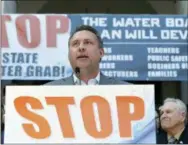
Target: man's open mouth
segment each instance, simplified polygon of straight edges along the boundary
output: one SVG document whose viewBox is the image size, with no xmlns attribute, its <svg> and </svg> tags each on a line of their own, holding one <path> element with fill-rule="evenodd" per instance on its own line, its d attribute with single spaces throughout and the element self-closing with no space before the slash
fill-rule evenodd
<svg viewBox="0 0 188 145">
<path fill-rule="evenodd" d="M 86 58 L 88 58 L 88 56 L 84 55 L 80 55 L 82 56 L 78 56 L 77 59 Z"/>
</svg>

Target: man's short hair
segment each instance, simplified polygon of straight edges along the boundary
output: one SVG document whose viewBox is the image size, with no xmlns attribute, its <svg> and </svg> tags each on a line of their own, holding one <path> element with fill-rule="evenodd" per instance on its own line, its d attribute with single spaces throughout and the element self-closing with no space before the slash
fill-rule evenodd
<svg viewBox="0 0 188 145">
<path fill-rule="evenodd" d="M 88 25 L 80 25 L 82 26 L 78 26 L 75 30 L 74 32 L 73 30 L 73 32 L 69 38 L 69 40 L 68 44 L 70 45 L 70 41 L 71 39 L 74 35 L 76 33 L 80 31 L 85 31 L 83 30 L 88 31 L 96 35 L 99 45 L 100 48 L 103 48 L 103 42 L 98 31 L 94 28 Z"/>
</svg>

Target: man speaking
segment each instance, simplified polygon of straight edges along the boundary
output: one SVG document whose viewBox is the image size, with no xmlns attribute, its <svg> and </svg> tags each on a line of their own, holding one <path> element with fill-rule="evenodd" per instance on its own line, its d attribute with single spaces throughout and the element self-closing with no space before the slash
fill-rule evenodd
<svg viewBox="0 0 188 145">
<path fill-rule="evenodd" d="M 47 85 L 102 85 L 121 84 L 130 84 L 127 82 L 123 82 L 103 75 L 101 71 L 100 72 L 99 64 L 101 60 L 104 55 L 103 42 L 97 30 L 90 26 L 84 25 L 78 27 L 77 28 L 72 34 L 69 39 L 68 45 L 69 47 L 68 57 L 74 73 L 69 77 L 47 83 Z"/>
</svg>

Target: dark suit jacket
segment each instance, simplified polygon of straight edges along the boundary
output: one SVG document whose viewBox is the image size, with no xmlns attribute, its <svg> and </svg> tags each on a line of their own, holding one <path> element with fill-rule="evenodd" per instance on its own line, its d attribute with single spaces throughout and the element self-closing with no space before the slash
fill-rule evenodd
<svg viewBox="0 0 188 145">
<path fill-rule="evenodd" d="M 1 144 L 4 144 L 4 135 L 5 131 L 4 133 L 5 124 L 3 123 L 1 123 Z"/>
<path fill-rule="evenodd" d="M 158 135 L 157 133 L 157 144 L 167 144 L 168 143 L 168 139 L 167 134 L 165 131 L 161 131 Z M 179 141 L 178 139 L 178 144 L 188 144 L 188 126 L 186 126 L 184 130 L 180 136 Z"/>
<path fill-rule="evenodd" d="M 115 84 L 113 85 L 122 84 L 129 84 L 131 83 L 121 81 L 116 79 L 112 78 L 106 76 L 101 73 L 100 78 L 100 80 L 99 84 L 102 85 L 111 85 Z M 58 80 L 53 81 L 46 84 L 44 85 L 74 85 L 73 75 L 72 75 L 69 77 Z"/>
<path fill-rule="evenodd" d="M 1 144 L 4 144 L 4 131 L 1 131 Z"/>
</svg>

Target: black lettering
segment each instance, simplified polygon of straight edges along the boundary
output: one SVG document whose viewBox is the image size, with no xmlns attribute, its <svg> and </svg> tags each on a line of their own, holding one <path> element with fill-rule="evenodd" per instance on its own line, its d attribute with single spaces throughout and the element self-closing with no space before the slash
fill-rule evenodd
<svg viewBox="0 0 188 145">
<path fill-rule="evenodd" d="M 38 62 L 38 55 L 39 54 L 35 53 L 34 52 L 32 62 L 33 64 L 37 64 Z"/>
<path fill-rule="evenodd" d="M 31 66 L 31 65 L 27 67 L 26 76 L 29 77 L 34 77 L 32 76 L 39 77 L 63 77 L 64 75 L 64 66 Z"/>
<path fill-rule="evenodd" d="M 16 66 L 15 69 L 15 76 L 22 76 L 22 67 L 20 66 Z"/>
<path fill-rule="evenodd" d="M 27 67 L 26 72 L 26 76 L 29 77 L 33 76 L 34 74 L 33 73 L 34 67 L 30 65 L 30 66 Z"/>
<path fill-rule="evenodd" d="M 14 66 L 8 66 L 7 75 L 8 76 L 14 76 Z"/>
<path fill-rule="evenodd" d="M 38 60 L 38 54 L 36 53 L 25 53 L 25 63 L 30 63 L 37 64 Z"/>
<path fill-rule="evenodd" d="M 11 53 L 12 59 L 11 63 L 12 61 L 12 63 L 16 63 L 16 59 L 17 53 Z"/>
<path fill-rule="evenodd" d="M 50 76 L 51 76 L 51 70 L 49 66 L 46 66 L 44 69 L 44 75 L 45 77 Z"/>
<path fill-rule="evenodd" d="M 41 66 L 36 66 L 35 71 L 35 76 L 43 76 L 42 68 L 44 67 Z"/>
<path fill-rule="evenodd" d="M 3 53 L 3 61 L 1 62 L 5 63 L 9 63 L 9 53 Z"/>
<path fill-rule="evenodd" d="M 5 76 L 6 72 L 6 64 L 5 66 L 1 66 L 1 70 L 2 76 Z"/>
<path fill-rule="evenodd" d="M 24 54 L 22 53 L 18 53 L 18 57 L 16 62 L 22 64 L 24 63 Z"/>
<path fill-rule="evenodd" d="M 56 66 L 53 67 L 53 72 L 52 73 L 53 77 L 58 77 L 60 74 L 60 67 Z"/>
</svg>

